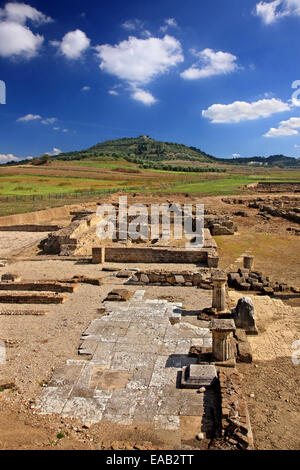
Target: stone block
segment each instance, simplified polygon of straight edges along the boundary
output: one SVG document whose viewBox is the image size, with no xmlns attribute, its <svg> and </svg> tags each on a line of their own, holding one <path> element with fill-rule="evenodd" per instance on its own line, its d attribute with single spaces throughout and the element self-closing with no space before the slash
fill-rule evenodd
<svg viewBox="0 0 300 470">
<path fill-rule="evenodd" d="M 243 329 L 247 332 L 252 332 L 257 331 L 255 326 L 254 309 L 254 305 L 250 297 L 243 297 L 239 299 L 239 300 L 235 309 L 232 310 L 233 315 L 236 326 Z"/>
<path fill-rule="evenodd" d="M 187 388 L 196 389 L 205 386 L 205 387 L 212 386 L 217 378 L 217 372 L 215 366 L 209 365 L 192 364 L 182 369 L 182 375 L 181 384 L 182 388 Z"/>
<path fill-rule="evenodd" d="M 253 358 L 252 356 L 252 352 L 250 344 L 247 342 L 239 342 L 237 346 L 238 354 L 238 359 L 237 357 L 238 362 L 248 363 L 252 363 Z"/>
<path fill-rule="evenodd" d="M 8 273 L 1 275 L 1 281 L 4 282 L 19 282 L 21 281 L 21 277 L 19 275 Z"/>
<path fill-rule="evenodd" d="M 107 294 L 105 301 L 127 301 L 131 298 L 133 294 L 132 292 L 125 289 L 116 289 Z"/>
</svg>

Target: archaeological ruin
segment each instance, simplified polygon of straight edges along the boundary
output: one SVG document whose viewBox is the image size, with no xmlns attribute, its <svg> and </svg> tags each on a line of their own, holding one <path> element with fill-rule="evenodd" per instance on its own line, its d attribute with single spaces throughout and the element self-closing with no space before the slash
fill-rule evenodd
<svg viewBox="0 0 300 470">
<path fill-rule="evenodd" d="M 193 246 L 192 237 L 178 241 L 174 235 L 174 219 L 171 219 L 171 236 L 167 241 L 161 231 L 156 238 L 137 238 L 118 236 L 113 240 L 102 240 L 96 235 L 100 219 L 95 206 L 70 208 L 61 217 L 37 220 L 28 217 L 27 224 L 20 223 L 21 218 L 0 222 L 0 238 L 11 240 L 21 232 L 24 236 L 22 242 L 17 238 L 18 250 L 2 249 L 0 269 L 0 337 L 8 343 L 8 367 L 0 365 L 1 376 L 0 389 L 8 390 L 7 384 L 14 382 L 17 389 L 26 383 L 31 410 L 39 417 L 59 416 L 64 420 L 72 420 L 87 431 L 98 425 L 115 427 L 119 445 L 128 429 L 146 429 L 151 442 L 163 442 L 170 448 L 229 449 L 250 450 L 256 447 L 255 434 L 251 421 L 253 414 L 252 391 L 244 377 L 259 366 L 264 354 L 271 361 L 275 353 L 270 344 L 271 333 L 279 340 L 278 329 L 273 331 L 273 324 L 284 315 L 286 323 L 292 307 L 284 304 L 285 296 L 298 298 L 300 291 L 296 283 L 289 285 L 281 279 L 267 275 L 251 250 L 240 251 L 238 259 L 224 264 L 223 257 L 225 244 L 239 239 L 240 226 L 248 220 L 248 209 L 255 210 L 256 217 L 277 217 L 299 225 L 298 200 L 295 196 L 220 198 L 222 211 L 206 208 L 201 246 Z M 13 368 L 16 363 L 29 373 L 19 383 Z M 280 338 L 280 355 L 287 349 L 286 343 Z M 14 355 L 20 346 L 26 349 L 23 357 Z M 32 345 L 27 344 L 22 334 L 23 329 L 31 339 Z M 271 312 L 268 325 L 264 324 L 266 312 Z M 32 370 L 27 354 L 33 357 Z M 286 332 L 290 342 L 293 335 Z M 36 383 L 43 384 L 37 391 Z M 266 345 L 263 353 L 261 343 Z M 296 236 L 297 227 L 291 236 Z"/>
</svg>

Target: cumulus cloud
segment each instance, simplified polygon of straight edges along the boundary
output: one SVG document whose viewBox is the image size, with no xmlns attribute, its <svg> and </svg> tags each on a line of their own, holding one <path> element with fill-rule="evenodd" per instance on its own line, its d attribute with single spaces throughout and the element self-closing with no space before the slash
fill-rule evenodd
<svg viewBox="0 0 300 470">
<path fill-rule="evenodd" d="M 69 59 L 76 59 L 80 58 L 85 51 L 89 48 L 90 44 L 90 40 L 84 32 L 78 29 L 77 30 L 69 32 L 63 37 L 62 41 L 51 41 L 51 45 L 58 47 L 60 53 Z"/>
<path fill-rule="evenodd" d="M 19 161 L 19 158 L 16 157 L 12 154 L 0 154 L 0 164 L 4 164 L 10 162 L 15 162 Z"/>
<path fill-rule="evenodd" d="M 157 101 L 149 92 L 141 89 L 141 86 L 148 83 L 158 76 L 168 72 L 173 67 L 177 65 L 184 60 L 180 42 L 173 37 L 166 35 L 162 38 L 150 37 L 146 39 L 140 39 L 132 36 L 116 45 L 113 46 L 108 44 L 96 46 L 96 54 L 100 61 L 99 66 L 101 70 L 117 77 L 122 80 L 126 81 L 131 89 L 131 97 L 136 100 L 140 101 L 147 105 L 153 104 Z M 110 94 L 116 94 L 111 91 Z"/>
<path fill-rule="evenodd" d="M 271 24 L 280 19 L 284 17 L 291 16 L 300 16 L 300 0 L 277 0 L 269 2 L 260 1 L 256 6 L 256 15 L 261 17 L 265 24 Z"/>
<path fill-rule="evenodd" d="M 89 86 L 84 86 L 83 88 L 82 86 L 82 91 L 86 92 L 91 90 L 91 87 Z"/>
<path fill-rule="evenodd" d="M 26 122 L 38 120 L 40 120 L 43 118 L 39 115 L 28 114 L 24 116 L 17 119 L 17 122 Z"/>
<path fill-rule="evenodd" d="M 0 56 L 6 58 L 14 56 L 23 56 L 27 58 L 31 58 L 37 55 L 38 51 L 44 40 L 43 36 L 34 33 L 27 27 L 18 23 L 9 21 L 0 22 Z"/>
<path fill-rule="evenodd" d="M 101 70 L 106 72 L 130 83 L 144 84 L 149 82 L 157 76 L 167 72 L 171 67 L 175 66 L 184 60 L 180 42 L 173 37 L 165 35 L 163 39 L 152 37 L 145 39 L 139 39 L 132 36 L 125 40 L 114 46 L 108 44 L 102 45 L 96 47 L 98 57 L 101 61 L 99 66 Z"/>
<path fill-rule="evenodd" d="M 286 136 L 290 136 L 299 134 L 298 128 L 299 130 L 300 128 L 300 118 L 298 117 L 293 117 L 285 121 L 281 121 L 279 124 L 278 128 L 272 128 L 263 136 L 270 138 Z"/>
<path fill-rule="evenodd" d="M 142 89 L 137 88 L 132 92 L 131 96 L 134 100 L 142 102 L 144 104 L 149 106 L 157 102 L 157 100 L 151 93 L 146 91 Z"/>
<path fill-rule="evenodd" d="M 241 155 L 238 153 L 233 153 L 232 156 L 234 158 L 239 158 Z"/>
<path fill-rule="evenodd" d="M 214 123 L 235 123 L 243 121 L 253 120 L 264 117 L 268 117 L 273 114 L 290 110 L 289 105 L 281 100 L 273 98 L 271 99 L 265 99 L 250 103 L 241 101 L 237 101 L 231 104 L 226 105 L 222 104 L 214 104 L 207 109 L 202 111 L 203 117 L 210 119 Z"/>
<path fill-rule="evenodd" d="M 31 20 L 37 24 L 48 23 L 53 21 L 52 18 L 48 17 L 36 9 L 27 4 L 14 2 L 9 2 L 3 7 L 5 8 L 0 8 L 0 18 L 9 21 L 16 22 L 20 24 L 25 24 L 27 20 Z"/>
<path fill-rule="evenodd" d="M 31 58 L 36 56 L 44 40 L 43 36 L 33 33 L 26 23 L 30 21 L 37 25 L 44 23 L 48 23 L 53 20 L 29 5 L 22 3 L 18 3 L 10 2 L 5 5 L 4 8 L 0 8 L 0 56 L 5 57 L 22 56 L 26 58 Z"/>
<path fill-rule="evenodd" d="M 192 80 L 198 79 L 205 78 L 215 75 L 227 74 L 233 72 L 238 68 L 237 62 L 237 57 L 232 54 L 227 52 L 217 51 L 211 49 L 207 48 L 200 52 L 192 50 L 193 55 L 195 55 L 200 63 L 196 63 L 181 73 L 181 77 L 185 79 Z"/>
</svg>

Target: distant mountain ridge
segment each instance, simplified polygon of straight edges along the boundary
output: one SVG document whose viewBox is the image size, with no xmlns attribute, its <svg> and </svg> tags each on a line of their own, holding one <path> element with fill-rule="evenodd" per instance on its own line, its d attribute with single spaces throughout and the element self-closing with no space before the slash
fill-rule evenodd
<svg viewBox="0 0 300 470">
<path fill-rule="evenodd" d="M 268 157 L 254 156 L 256 157 L 241 157 L 229 159 L 222 159 L 222 161 L 227 162 L 234 164 L 253 164 L 260 165 L 258 164 L 269 166 L 283 166 L 288 167 L 292 166 L 300 167 L 300 159 L 293 157 L 287 157 L 281 154 L 276 155 L 272 155 Z"/>
</svg>

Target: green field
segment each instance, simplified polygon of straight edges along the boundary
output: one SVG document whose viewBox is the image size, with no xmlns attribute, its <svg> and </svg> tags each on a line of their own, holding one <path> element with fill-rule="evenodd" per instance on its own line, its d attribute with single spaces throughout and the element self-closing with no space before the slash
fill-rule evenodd
<svg viewBox="0 0 300 470">
<path fill-rule="evenodd" d="M 64 204 L 69 204 L 98 199 L 108 193 L 114 192 L 164 194 L 186 193 L 196 195 L 218 195 L 241 194 L 247 184 L 263 181 L 300 181 L 300 174 L 298 170 L 257 169 L 237 168 L 228 167 L 226 173 L 191 173 L 148 169 L 138 169 L 137 165 L 121 159 L 116 160 L 103 158 L 103 160 L 92 160 L 60 162 L 51 162 L 49 166 L 35 167 L 29 165 L 9 168 L 5 167 L 0 168 L 0 216 L 43 209 L 47 207 L 54 207 Z"/>
</svg>

